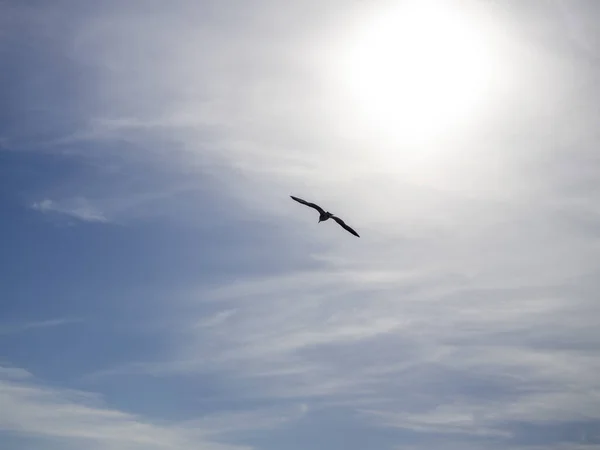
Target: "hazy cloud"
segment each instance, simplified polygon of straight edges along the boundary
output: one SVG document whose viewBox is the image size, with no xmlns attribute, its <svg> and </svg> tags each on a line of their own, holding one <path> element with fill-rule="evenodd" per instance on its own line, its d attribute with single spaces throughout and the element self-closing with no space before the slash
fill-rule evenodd
<svg viewBox="0 0 600 450">
<path fill-rule="evenodd" d="M 269 405 L 265 412 L 211 411 L 203 417 L 164 423 L 102 404 L 97 395 L 45 387 L 16 369 L 4 369 L 1 427 L 10 431 L 88 442 L 102 448 L 216 448 L 236 430 L 275 429 L 298 445 L 304 435 L 329 449 L 328 433 L 343 433 L 345 450 L 374 435 L 384 441 L 381 448 L 424 449 L 585 449 L 600 446 L 600 352 L 598 257 L 600 240 L 598 134 L 597 7 L 590 2 L 456 2 L 457 11 L 476 23 L 494 67 L 477 111 L 461 120 L 443 98 L 430 99 L 417 135 L 402 120 L 412 119 L 411 106 L 393 95 L 393 84 L 379 94 L 383 110 L 373 118 L 349 91 L 337 57 L 374 12 L 385 11 L 391 2 L 255 2 L 251 4 L 183 1 L 140 8 L 136 3 L 116 2 L 69 18 L 69 33 L 62 44 L 52 41 L 66 61 L 91 76 L 80 81 L 76 105 L 67 105 L 61 128 L 48 138 L 38 123 L 44 151 L 69 154 L 122 168 L 120 184 L 108 175 L 90 189 L 83 176 L 63 191 L 82 193 L 80 198 L 41 191 L 31 209 L 86 222 L 110 222 L 149 203 L 147 219 L 176 217 L 198 240 L 185 247 L 204 258 L 192 264 L 190 256 L 152 254 L 154 274 L 191 270 L 195 277 L 182 285 L 165 276 L 164 285 L 144 273 L 140 287 L 155 291 L 156 322 L 169 323 L 153 334 L 149 351 L 135 359 L 121 355 L 81 380 L 102 389 L 104 383 L 148 377 L 159 384 L 203 387 L 206 378 L 215 377 L 224 403 Z M 288 199 L 289 194 L 315 201 L 349 221 L 362 236 L 357 240 Z M 266 229 L 269 241 L 252 241 L 225 253 L 225 242 Z M 407 53 L 393 46 L 383 56 L 400 64 L 391 70 L 402 84 Z M 439 109 L 446 109 L 456 122 L 454 129 L 433 126 Z M 421 75 L 445 87 L 447 71 L 437 66 Z M 46 35 L 57 34 L 64 19 L 55 14 L 44 22 Z M 447 35 L 439 30 L 422 37 L 432 52 Z M 423 101 L 431 89 L 411 85 L 403 87 Z M 114 296 L 129 301 L 144 296 L 127 287 Z M 169 246 L 182 229 L 164 227 L 162 236 Z M 265 256 L 274 260 L 277 270 L 260 267 Z M 285 270 L 301 249 L 302 263 Z M 264 448 L 283 448 L 280 442 L 265 440 Z M 127 266 L 118 272 L 129 282 Z M 391 123 L 383 134 L 379 122 Z M 429 61 L 423 50 L 419 64 Z"/>
</svg>

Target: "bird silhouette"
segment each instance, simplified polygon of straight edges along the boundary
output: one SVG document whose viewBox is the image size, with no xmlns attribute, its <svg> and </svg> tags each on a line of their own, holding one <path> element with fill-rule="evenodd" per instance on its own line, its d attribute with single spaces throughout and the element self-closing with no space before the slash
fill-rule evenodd
<svg viewBox="0 0 600 450">
<path fill-rule="evenodd" d="M 294 200 L 300 203 L 310 207 L 318 211 L 320 215 L 319 218 L 319 223 L 327 220 L 331 218 L 337 222 L 340 226 L 355 236 L 360 237 L 358 233 L 353 229 L 346 224 L 342 219 L 327 211 L 326 211 L 318 205 L 314 203 L 308 202 L 304 200 L 294 196 L 289 196 Z"/>
</svg>

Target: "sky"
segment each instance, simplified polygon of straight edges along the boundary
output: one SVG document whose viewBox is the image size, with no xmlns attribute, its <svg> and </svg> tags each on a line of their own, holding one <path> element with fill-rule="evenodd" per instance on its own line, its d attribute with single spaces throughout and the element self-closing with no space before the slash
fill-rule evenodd
<svg viewBox="0 0 600 450">
<path fill-rule="evenodd" d="M 600 95 L 600 4 L 593 0 L 372 0 L 288 0 L 127 0 L 2 0 L 0 8 L 0 448 L 8 450 L 188 450 L 388 449 L 393 450 L 600 449 L 600 272 L 600 155 L 597 148 Z M 291 194 L 317 203 L 342 218 L 361 235 L 357 239 L 330 220 L 319 224 L 316 212 L 289 199 Z"/>
</svg>

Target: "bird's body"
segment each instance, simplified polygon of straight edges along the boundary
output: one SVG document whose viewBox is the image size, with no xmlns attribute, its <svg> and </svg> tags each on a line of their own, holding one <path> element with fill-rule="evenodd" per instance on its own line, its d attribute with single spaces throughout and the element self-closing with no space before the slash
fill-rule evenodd
<svg viewBox="0 0 600 450">
<path fill-rule="evenodd" d="M 319 221 L 320 222 L 325 221 L 333 217 L 333 214 L 329 213 L 330 212 L 326 212 L 322 214 L 320 214 Z"/>
<path fill-rule="evenodd" d="M 343 220 L 331 213 L 325 210 L 319 206 L 313 203 L 311 203 L 297 197 L 289 196 L 294 200 L 300 203 L 310 207 L 318 211 L 320 215 L 319 218 L 319 223 L 327 220 L 331 218 L 337 222 L 341 226 L 349 232 L 355 236 L 360 237 L 358 233 L 346 224 Z"/>
</svg>

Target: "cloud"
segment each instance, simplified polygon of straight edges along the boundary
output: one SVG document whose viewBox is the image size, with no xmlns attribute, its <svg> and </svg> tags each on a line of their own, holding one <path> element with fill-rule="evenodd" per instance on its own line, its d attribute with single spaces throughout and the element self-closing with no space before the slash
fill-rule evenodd
<svg viewBox="0 0 600 450">
<path fill-rule="evenodd" d="M 203 197 L 232 203 L 240 233 L 252 230 L 247 218 L 262 215 L 263 221 L 287 231 L 284 244 L 254 248 L 250 258 L 272 253 L 283 266 L 297 247 L 314 263 L 313 269 L 252 279 L 227 268 L 228 282 L 212 290 L 204 286 L 181 286 L 164 297 L 165 310 L 178 317 L 162 337 L 165 354 L 100 371 L 86 380 L 126 374 L 178 377 L 213 374 L 243 401 L 308 404 L 310 408 L 356 413 L 362 422 L 410 435 L 439 448 L 539 448 L 584 447 L 582 433 L 592 446 L 600 425 L 598 368 L 598 203 L 600 199 L 595 151 L 598 98 L 587 63 L 562 58 L 547 41 L 529 39 L 540 28 L 549 36 L 558 29 L 555 12 L 538 7 L 545 20 L 499 21 L 506 64 L 495 102 L 462 132 L 434 137 L 428 145 L 384 141 L 355 122 L 344 96 L 323 77 L 319 58 L 330 55 L 336 32 L 321 32 L 319 27 L 345 28 L 337 2 L 292 3 L 284 8 L 273 2 L 259 2 L 247 10 L 211 5 L 211 15 L 187 0 L 168 7 L 139 10 L 122 4 L 74 22 L 75 35 L 68 47 L 68 57 L 95 73 L 80 103 L 111 105 L 110 111 L 91 110 L 51 146 L 76 152 L 115 153 L 129 161 L 146 162 L 192 179 L 191 188 L 209 178 Z M 123 426 L 125 442 L 137 443 L 129 431 L 137 426 L 148 436 L 166 433 L 159 445 L 183 445 L 190 438 L 186 426 L 161 427 L 124 413 L 92 408 L 88 414 L 112 417 L 100 420 L 102 431 Z M 119 193 L 106 188 L 100 196 L 107 202 L 41 200 L 32 208 L 89 221 L 112 221 Z M 288 199 L 290 193 L 314 200 L 355 224 L 362 237 L 357 243 L 329 223 L 315 225 L 315 219 Z M 191 222 L 186 206 L 168 200 L 161 209 Z M 574 37 L 592 55 L 594 38 Z M 214 417 L 202 423 L 231 430 Z M 168 178 L 164 192 L 180 193 Z M 502 6 L 517 16 L 523 6 Z M 115 210 L 134 208 L 136 201 L 126 202 Z M 229 268 L 242 256 L 228 255 Z M 203 210 L 194 224 L 208 220 Z"/>
<path fill-rule="evenodd" d="M 237 391 L 241 389 L 249 399 L 303 402 L 325 408 L 345 408 L 363 415 L 368 424 L 417 433 L 421 439 L 434 440 L 436 436 L 471 436 L 515 445 L 560 424 L 565 427 L 565 438 L 577 444 L 582 429 L 591 435 L 600 422 L 600 385 L 594 375 L 600 368 L 596 341 L 600 337 L 594 324 L 598 309 L 593 300 L 597 283 L 585 277 L 538 285 L 521 285 L 509 288 L 493 286 L 477 287 L 478 278 L 447 277 L 439 273 L 341 271 L 307 273 L 252 282 L 243 282 L 198 294 L 199 306 L 206 302 L 221 305 L 222 311 L 200 321 L 182 320 L 173 336 L 172 360 L 130 364 L 99 375 L 111 376 L 128 373 L 174 376 L 181 374 L 216 374 Z"/>
<path fill-rule="evenodd" d="M 248 448 L 244 446 L 230 445 L 218 441 L 243 430 L 256 430 L 280 426 L 287 421 L 296 419 L 304 412 L 303 407 L 292 410 L 263 410 L 244 412 L 223 413 L 193 420 L 168 423 L 148 420 L 140 416 L 105 406 L 100 396 L 87 392 L 62 389 L 45 386 L 22 369 L 2 368 L 0 372 L 0 400 L 3 406 L 0 416 L 0 429 L 25 437 L 40 437 L 56 439 L 70 448 L 119 449 L 185 449 L 198 447 L 208 450 L 230 450 Z M 28 376 L 14 377 L 15 371 Z"/>
<path fill-rule="evenodd" d="M 572 4 L 564 0 L 555 0 L 556 6 L 563 15 L 566 30 L 570 38 L 578 48 L 582 49 L 589 58 L 597 62 L 599 56 L 597 46 L 593 44 L 597 38 L 597 30 L 593 25 L 591 18 L 595 17 L 598 12 L 593 10 L 598 7 L 591 2 L 584 8 L 573 8 Z"/>
<path fill-rule="evenodd" d="M 0 334 L 6 334 L 19 333 L 38 329 L 51 328 L 83 322 L 80 319 L 64 318 L 54 319 L 21 323 L 0 323 Z"/>
<path fill-rule="evenodd" d="M 6 380 L 20 380 L 30 378 L 31 374 L 27 371 L 23 369 L 19 368 L 9 367 L 4 367 L 0 366 L 0 378 Z"/>
<path fill-rule="evenodd" d="M 43 213 L 51 213 L 65 215 L 84 222 L 91 222 L 106 223 L 108 220 L 103 213 L 90 204 L 89 201 L 83 198 L 79 198 L 71 201 L 59 202 L 58 203 L 48 198 L 38 202 L 34 202 L 31 206 L 32 209 Z"/>
</svg>

